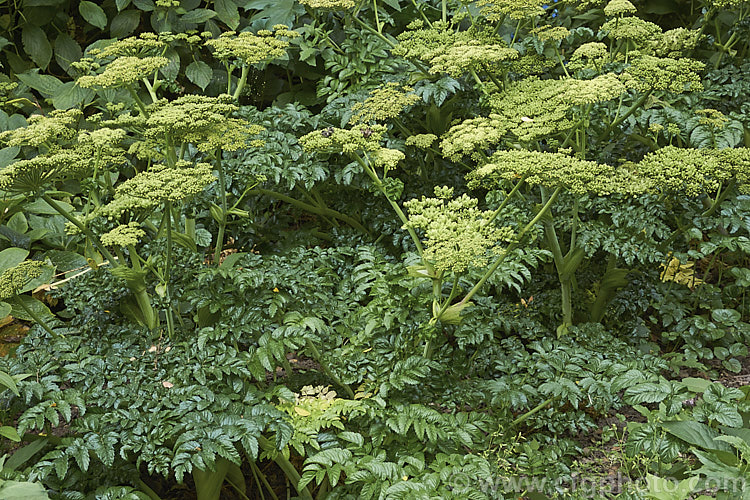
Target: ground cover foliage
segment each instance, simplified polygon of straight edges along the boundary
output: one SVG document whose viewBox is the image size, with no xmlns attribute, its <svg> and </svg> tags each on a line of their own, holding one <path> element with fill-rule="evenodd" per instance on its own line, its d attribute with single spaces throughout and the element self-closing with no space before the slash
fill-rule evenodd
<svg viewBox="0 0 750 500">
<path fill-rule="evenodd" d="M 15 351 L 0 359 L 1 498 L 79 499 L 384 498 L 750 498 L 750 389 L 748 371 L 750 247 L 750 2 L 739 0 L 607 1 L 429 0 L 115 0 L 0 0 L 0 316 L 31 327 Z"/>
</svg>

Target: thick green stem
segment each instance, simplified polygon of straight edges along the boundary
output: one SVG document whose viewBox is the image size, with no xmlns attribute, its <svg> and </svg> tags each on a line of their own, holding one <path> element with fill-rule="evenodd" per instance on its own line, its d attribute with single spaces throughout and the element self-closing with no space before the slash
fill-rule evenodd
<svg viewBox="0 0 750 500">
<path fill-rule="evenodd" d="M 112 255 L 101 243 L 100 241 L 92 231 L 81 223 L 76 217 L 71 214 L 46 193 L 42 193 L 40 197 L 56 211 L 80 230 L 85 235 L 89 238 L 92 243 L 113 268 L 117 267 L 120 263 Z"/>
<path fill-rule="evenodd" d="M 414 6 L 415 10 L 420 14 L 422 18 L 430 28 L 432 28 L 432 24 L 430 20 L 426 16 L 422 10 L 417 4 L 415 0 L 411 0 L 411 1 Z"/>
<path fill-rule="evenodd" d="M 266 195 L 277 199 L 283 201 L 308 212 L 323 216 L 326 216 L 338 219 L 361 231 L 362 232 L 369 235 L 370 233 L 359 221 L 345 214 L 329 208 L 323 208 L 308 204 L 277 192 L 260 188 L 255 188 L 249 192 Z"/>
<path fill-rule="evenodd" d="M 645 103 L 645 101 L 649 98 L 653 91 L 654 90 L 649 90 L 641 96 L 623 115 L 615 119 L 607 128 L 604 132 L 599 138 L 600 141 L 607 138 L 608 135 L 618 126 L 631 115 L 641 106 Z"/>
<path fill-rule="evenodd" d="M 351 388 L 346 384 L 341 381 L 341 379 L 332 372 L 323 361 L 322 357 L 319 351 L 312 341 L 307 340 L 306 345 L 311 352 L 314 358 L 321 367 L 324 373 L 338 385 L 343 388 L 351 399 L 354 399 L 355 394 Z"/>
<path fill-rule="evenodd" d="M 377 4 L 377 0 L 373 0 L 373 6 L 375 22 L 377 31 L 382 34 L 382 27 L 379 18 L 378 8 Z"/>
<path fill-rule="evenodd" d="M 557 57 L 566 76 L 566 77 L 570 77 L 570 75 L 565 65 L 561 55 L 557 47 L 555 47 L 554 50 Z"/>
<path fill-rule="evenodd" d="M 234 100 L 238 100 L 246 84 L 249 73 L 250 67 L 249 65 L 244 65 L 241 71 L 241 75 L 234 93 L 233 96 Z"/>
<path fill-rule="evenodd" d="M 716 210 L 720 207 L 721 203 L 725 200 L 736 183 L 736 179 L 734 177 L 727 185 L 724 190 L 717 193 L 717 196 L 708 209 L 702 213 L 702 217 L 708 217 L 714 214 Z"/>
<path fill-rule="evenodd" d="M 138 96 L 136 91 L 129 85 L 125 88 L 127 88 L 132 98 L 133 98 L 144 117 L 148 118 L 148 113 L 144 104 Z"/>
<path fill-rule="evenodd" d="M 290 480 L 293 484 L 298 493 L 299 497 L 303 500 L 313 500 L 313 496 L 307 487 L 300 488 L 299 484 L 301 477 L 293 464 L 280 453 L 277 453 L 273 460 Z M 262 436 L 257 437 L 260 447 L 266 450 L 272 450 L 276 448 L 270 441 Z"/>
<path fill-rule="evenodd" d="M 362 166 L 364 170 L 371 179 L 378 189 L 383 195 L 396 213 L 400 220 L 404 225 L 407 231 L 414 243 L 420 256 L 424 259 L 424 250 L 420 240 L 413 228 L 409 226 L 408 219 L 398 204 L 389 197 L 381 180 L 373 169 L 360 156 L 355 154 L 354 157 L 357 162 Z M 425 264 L 431 271 L 432 266 L 425 262 Z"/>
<path fill-rule="evenodd" d="M 539 211 L 532 221 L 528 223 L 518 235 L 515 242 L 509 245 L 503 254 L 499 256 L 489 269 L 485 273 L 480 280 L 467 294 L 458 304 L 467 304 L 473 296 L 478 292 L 488 279 L 497 269 L 503 261 L 505 257 L 518 247 L 525 237 L 528 232 L 546 215 L 562 190 L 562 187 L 558 187 L 552 194 L 545 205 Z"/>
<path fill-rule="evenodd" d="M 228 208 L 227 206 L 226 180 L 221 158 L 221 150 L 217 151 L 216 166 L 219 177 L 219 192 L 222 212 L 217 236 L 214 254 L 214 263 L 217 267 L 220 263 L 221 253 L 223 249 L 224 238 Z"/>
<path fill-rule="evenodd" d="M 508 204 L 513 196 L 517 193 L 521 186 L 523 185 L 528 174 L 524 174 L 521 178 L 507 195 L 501 204 L 492 214 L 486 223 L 488 224 L 492 223 L 494 220 Z"/>
<path fill-rule="evenodd" d="M 152 500 L 162 500 L 157 493 L 153 491 L 153 489 L 148 486 L 145 482 L 138 478 L 137 482 L 137 486 L 141 492 L 145 494 Z"/>
<path fill-rule="evenodd" d="M 267 479 L 261 470 L 257 466 L 257 465 L 254 461 L 249 463 L 257 482 L 259 480 L 266 488 L 269 492 L 271 496 L 274 500 L 279 500 L 278 497 L 273 490 Z M 258 488 L 262 496 L 262 488 Z"/>
<path fill-rule="evenodd" d="M 174 338 L 174 322 L 172 314 L 171 288 L 170 279 L 172 252 L 172 205 L 169 201 L 165 203 L 166 223 L 166 236 L 167 240 L 164 269 L 163 273 L 166 298 L 168 303 L 165 312 L 169 337 Z"/>
<path fill-rule="evenodd" d="M 553 401 L 555 398 L 554 396 L 544 401 L 534 408 L 528 412 L 520 416 L 510 423 L 510 427 L 514 427 L 526 420 L 543 409 Z"/>
<path fill-rule="evenodd" d="M 53 337 L 57 338 L 59 335 L 53 331 L 45 321 L 40 317 L 20 299 L 12 301 L 17 304 L 38 324 Z"/>
</svg>

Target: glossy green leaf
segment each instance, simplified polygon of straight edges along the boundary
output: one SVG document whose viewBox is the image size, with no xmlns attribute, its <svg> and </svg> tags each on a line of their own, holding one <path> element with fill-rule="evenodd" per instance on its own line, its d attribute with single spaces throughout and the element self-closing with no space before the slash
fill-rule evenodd
<svg viewBox="0 0 750 500">
<path fill-rule="evenodd" d="M 42 485 L 38 483 L 11 481 L 4 481 L 0 486 L 0 497 L 4 500 L 49 500 L 49 498 L 46 491 Z"/>
<path fill-rule="evenodd" d="M 21 248 L 12 247 L 0 251 L 0 273 L 23 262 L 29 256 L 29 251 Z"/>
<path fill-rule="evenodd" d="M 240 18 L 238 7 L 232 0 L 214 0 L 214 9 L 218 18 L 228 26 L 231 30 L 235 30 L 239 26 Z"/>
<path fill-rule="evenodd" d="M 42 69 L 46 69 L 50 62 L 52 57 L 52 47 L 43 30 L 37 26 L 31 25 L 26 25 L 22 30 L 22 41 L 24 49 L 31 59 Z"/>
<path fill-rule="evenodd" d="M 90 24 L 104 30 L 107 25 L 107 16 L 103 9 L 98 5 L 90 1 L 85 0 L 80 2 L 79 7 L 79 12 L 83 18 L 85 20 Z"/>
<path fill-rule="evenodd" d="M 37 91 L 44 97 L 51 97 L 63 83 L 62 81 L 55 77 L 50 75 L 39 74 L 38 69 L 33 70 L 16 76 L 24 84 Z"/>
<path fill-rule="evenodd" d="M 203 61 L 194 61 L 186 67 L 185 73 L 188 79 L 197 86 L 204 90 L 211 81 L 213 74 L 211 67 Z"/>
<path fill-rule="evenodd" d="M 79 60 L 83 56 L 83 51 L 78 43 L 66 33 L 60 33 L 55 40 L 54 49 L 55 61 L 67 72 L 71 63 Z"/>
<path fill-rule="evenodd" d="M 181 20 L 186 23 L 199 24 L 203 23 L 217 15 L 216 12 L 210 9 L 196 9 L 189 11 L 181 17 Z"/>
<path fill-rule="evenodd" d="M 122 38 L 127 36 L 134 32 L 140 23 L 141 12 L 134 9 L 120 11 L 112 20 L 110 27 L 110 35 L 115 38 Z"/>
</svg>

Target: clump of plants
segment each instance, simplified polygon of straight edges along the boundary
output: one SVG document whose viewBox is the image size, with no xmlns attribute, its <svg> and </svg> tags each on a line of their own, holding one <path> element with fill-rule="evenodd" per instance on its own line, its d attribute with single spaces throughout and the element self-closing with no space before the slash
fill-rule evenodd
<svg viewBox="0 0 750 500">
<path fill-rule="evenodd" d="M 745 494 L 747 387 L 735 376 L 745 369 L 748 336 L 750 123 L 746 101 L 747 1 L 699 2 L 688 12 L 627 1 L 315 1 L 239 4 L 218 0 L 202 6 L 195 2 L 81 2 L 76 14 L 65 5 L 25 7 L 0 19 L 0 245 L 0 316 L 29 330 L 11 355 L 0 357 L 0 435 L 19 444 L 1 460 L 0 493 L 14 489 L 43 498 L 172 498 L 176 482 L 197 498 L 446 498 L 587 497 L 575 484 L 584 451 L 595 445 L 625 479 L 618 498 L 680 498 Z M 598 444 L 586 437 L 607 428 Z M 625 425 L 609 427 L 615 412 Z"/>
</svg>

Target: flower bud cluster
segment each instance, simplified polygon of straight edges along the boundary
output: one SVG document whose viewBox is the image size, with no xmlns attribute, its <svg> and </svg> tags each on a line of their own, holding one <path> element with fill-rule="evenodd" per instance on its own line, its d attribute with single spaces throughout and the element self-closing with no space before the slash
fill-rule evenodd
<svg viewBox="0 0 750 500">
<path fill-rule="evenodd" d="M 0 299 L 5 300 L 13 297 L 29 283 L 42 275 L 42 270 L 46 264 L 41 261 L 26 260 L 13 267 L 6 270 L 0 276 Z"/>
<path fill-rule="evenodd" d="M 452 189 L 445 187 L 435 189 L 436 198 L 413 199 L 404 203 L 409 215 L 408 227 L 424 231 L 425 243 L 425 258 L 432 262 L 437 271 L 451 271 L 459 273 L 472 266 L 481 267 L 488 263 L 488 253 L 493 252 L 497 254 L 502 252 L 501 243 L 509 241 L 513 234 L 511 228 L 495 226 L 490 220 L 492 212 L 479 210 L 477 200 L 464 194 L 452 200 L 446 199 L 452 197 Z"/>
</svg>

